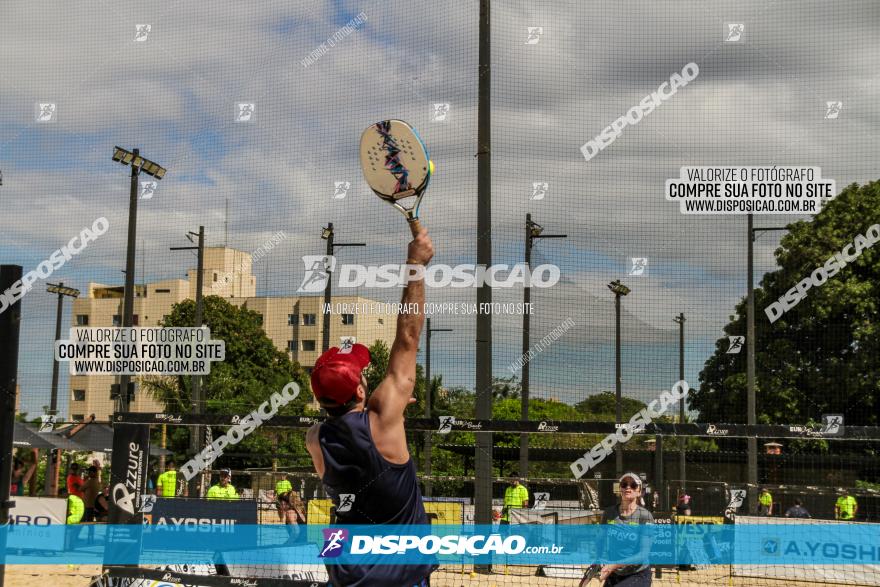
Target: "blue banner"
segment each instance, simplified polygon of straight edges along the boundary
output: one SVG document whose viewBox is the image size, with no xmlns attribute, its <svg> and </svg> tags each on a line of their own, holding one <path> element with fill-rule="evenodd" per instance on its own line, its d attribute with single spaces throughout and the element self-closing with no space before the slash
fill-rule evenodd
<svg viewBox="0 0 880 587">
<path fill-rule="evenodd" d="M 468 564 L 489 562 L 516 565 L 584 565 L 597 563 L 642 564 L 710 564 L 817 565 L 880 564 L 880 524 L 829 524 L 720 525 L 712 524 L 620 526 L 610 525 L 523 525 L 497 526 L 427 525 L 399 526 L 311 526 L 311 532 L 290 532 L 294 527 L 282 525 L 251 525 L 201 524 L 194 522 L 175 526 L 118 525 L 42 526 L 39 539 L 25 527 L 0 526 L 0 545 L 6 539 L 6 550 L 0 553 L 0 564 L 112 564 L 116 565 L 193 564 L 213 560 L 219 563 L 234 561 L 238 564 L 267 565 L 283 560 L 287 564 Z M 46 532 L 65 543 L 64 551 L 44 551 Z M 318 536 L 318 540 L 308 540 L 306 536 Z"/>
</svg>

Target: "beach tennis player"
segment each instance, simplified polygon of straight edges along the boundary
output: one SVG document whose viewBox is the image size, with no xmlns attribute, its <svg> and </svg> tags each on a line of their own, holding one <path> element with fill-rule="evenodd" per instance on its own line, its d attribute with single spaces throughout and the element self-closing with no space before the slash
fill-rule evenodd
<svg viewBox="0 0 880 587">
<path fill-rule="evenodd" d="M 310 428 L 306 437 L 306 445 L 318 474 L 336 509 L 336 523 L 340 525 L 375 524 L 428 524 L 417 477 L 415 464 L 408 451 L 404 423 L 404 412 L 408 404 L 415 401 L 412 397 L 416 376 L 416 356 L 424 318 L 425 286 L 421 274 L 407 283 L 402 296 L 403 308 L 419 307 L 419 312 L 398 314 L 395 339 L 391 348 L 386 376 L 372 393 L 362 372 L 370 362 L 369 350 L 362 344 L 347 345 L 344 349 L 331 348 L 318 359 L 311 374 L 311 386 L 316 399 L 327 412 L 329 419 Z M 331 584 L 335 587 L 396 587 L 427 586 L 434 565 L 409 565 L 327 564 Z M 433 257 L 433 245 L 425 229 L 420 227 L 409 245 L 407 264 L 425 266 Z"/>
<path fill-rule="evenodd" d="M 606 564 L 601 568 L 600 579 L 607 586 L 618 585 L 622 587 L 648 587 L 652 584 L 651 567 L 647 562 L 651 548 L 653 536 L 651 532 L 633 532 L 629 527 L 655 523 L 653 517 L 649 511 L 639 504 L 643 485 L 640 477 L 634 473 L 626 473 L 619 480 L 619 503 L 603 510 L 602 523 L 616 525 L 619 531 L 609 533 L 607 547 L 623 564 Z"/>
</svg>

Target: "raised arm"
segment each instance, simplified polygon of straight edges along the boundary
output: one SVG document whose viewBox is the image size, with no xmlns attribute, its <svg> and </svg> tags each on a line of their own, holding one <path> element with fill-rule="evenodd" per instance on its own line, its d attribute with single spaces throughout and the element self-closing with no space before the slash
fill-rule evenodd
<svg viewBox="0 0 880 587">
<path fill-rule="evenodd" d="M 368 407 L 380 425 L 379 435 L 390 434 L 402 441 L 404 450 L 406 446 L 403 425 L 403 414 L 412 397 L 416 378 L 416 359 L 421 332 L 424 320 L 425 287 L 424 282 L 424 266 L 428 264 L 433 256 L 433 245 L 427 231 L 422 229 L 414 239 L 409 243 L 407 264 L 415 267 L 409 272 L 410 278 L 403 291 L 402 300 L 404 311 L 398 314 L 396 334 L 390 353 L 387 375 L 370 396 Z"/>
</svg>

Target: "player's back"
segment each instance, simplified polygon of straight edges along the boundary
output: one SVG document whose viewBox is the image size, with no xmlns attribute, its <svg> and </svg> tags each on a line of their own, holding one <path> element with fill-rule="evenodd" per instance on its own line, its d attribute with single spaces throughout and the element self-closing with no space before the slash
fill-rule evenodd
<svg viewBox="0 0 880 587">
<path fill-rule="evenodd" d="M 411 459 L 405 464 L 393 464 L 383 458 L 374 445 L 370 429 L 368 411 L 349 413 L 321 425 L 318 435 L 325 466 L 323 482 L 327 491 L 337 508 L 337 524 L 426 524 L 427 520 L 417 479 L 415 464 Z M 349 503 L 340 506 L 340 495 L 344 494 L 351 497 L 346 499 Z"/>
<path fill-rule="evenodd" d="M 418 482 L 415 465 L 411 458 L 406 464 L 393 464 L 383 458 L 373 442 L 368 411 L 351 412 L 322 424 L 319 429 L 318 436 L 324 463 L 323 483 L 336 508 L 336 525 L 380 524 L 405 525 L 428 523 Z M 371 585 L 412 585 L 428 575 L 433 567 L 429 565 L 409 566 L 375 565 L 327 565 L 335 584 L 364 586 Z"/>
</svg>

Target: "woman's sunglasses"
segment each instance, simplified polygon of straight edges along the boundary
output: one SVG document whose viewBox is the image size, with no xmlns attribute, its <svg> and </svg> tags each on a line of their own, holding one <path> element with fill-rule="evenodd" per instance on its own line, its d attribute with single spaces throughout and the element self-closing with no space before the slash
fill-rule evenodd
<svg viewBox="0 0 880 587">
<path fill-rule="evenodd" d="M 639 485 L 635 483 L 630 483 L 624 482 L 619 485 L 623 489 L 636 489 L 640 486 Z"/>
</svg>

